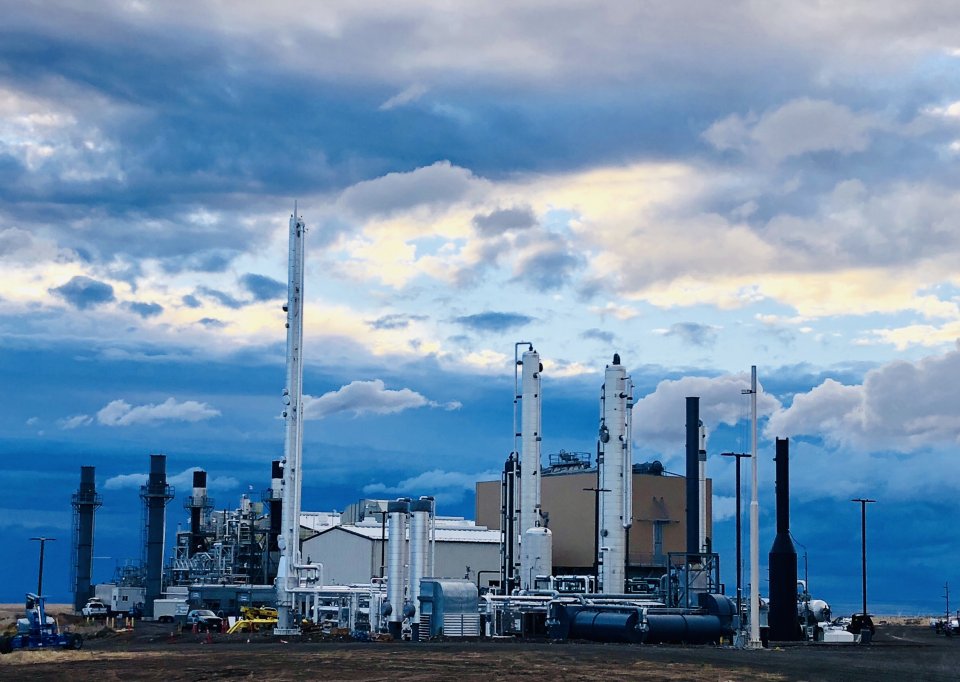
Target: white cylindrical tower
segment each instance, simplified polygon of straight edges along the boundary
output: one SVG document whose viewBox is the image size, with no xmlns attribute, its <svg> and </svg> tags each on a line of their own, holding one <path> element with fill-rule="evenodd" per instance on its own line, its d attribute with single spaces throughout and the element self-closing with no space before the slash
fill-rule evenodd
<svg viewBox="0 0 960 682">
<path fill-rule="evenodd" d="M 407 555 L 406 535 L 407 517 L 410 510 L 410 499 L 399 499 L 388 503 L 387 511 L 388 517 L 387 595 L 392 609 L 388 618 L 389 630 L 396 640 L 400 638 L 403 618 Z"/>
<path fill-rule="evenodd" d="M 550 576 L 552 572 L 552 533 L 547 527 L 534 527 L 525 531 L 521 545 L 521 564 L 524 568 L 525 573 L 521 577 L 521 584 L 525 586 L 524 589 L 536 589 L 535 580 L 537 576 Z"/>
<path fill-rule="evenodd" d="M 410 504 L 411 513 L 409 535 L 409 561 L 408 600 L 413 609 L 412 628 L 413 640 L 418 641 L 420 614 L 418 600 L 421 579 L 427 576 L 430 566 L 430 520 L 433 510 L 433 498 L 427 497 L 422 497 Z"/>
<path fill-rule="evenodd" d="M 519 533 L 521 545 L 526 537 L 527 530 L 541 526 L 540 503 L 541 488 L 540 479 L 541 455 L 541 374 L 542 368 L 539 354 L 531 348 L 521 357 L 521 415 L 520 432 L 521 436 Z M 524 557 L 529 555 L 520 547 L 520 589 L 533 589 L 531 574 L 532 567 L 524 563 Z"/>
<path fill-rule="evenodd" d="M 598 562 L 600 577 L 600 590 L 610 593 L 623 593 L 625 588 L 626 533 L 632 522 L 632 450 L 629 431 L 632 425 L 631 417 L 628 407 L 632 402 L 632 383 L 620 361 L 619 354 L 615 354 L 612 363 L 606 367 L 601 403 L 599 482 Z"/>
</svg>

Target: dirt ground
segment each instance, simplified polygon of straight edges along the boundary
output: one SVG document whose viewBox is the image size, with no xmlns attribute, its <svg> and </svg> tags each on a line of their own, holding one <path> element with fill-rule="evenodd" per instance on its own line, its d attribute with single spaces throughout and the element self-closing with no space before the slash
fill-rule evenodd
<svg viewBox="0 0 960 682">
<path fill-rule="evenodd" d="M 874 643 L 869 646 L 795 645 L 755 651 L 718 647 L 646 646 L 566 642 L 562 643 L 501 641 L 406 643 L 360 643 L 333 641 L 286 641 L 267 635 L 199 635 L 187 632 L 178 635 L 172 626 L 141 622 L 133 632 L 112 632 L 101 625 L 78 622 L 72 626 L 86 636 L 82 651 L 15 652 L 0 658 L 0 679 L 61 680 L 245 680 L 496 680 L 518 678 L 534 680 L 708 680 L 712 682 L 759 680 L 853 681 L 858 680 L 956 680 L 960 660 L 960 638 L 948 639 L 919 624 L 887 623 L 880 626 Z M 61 615 L 62 621 L 80 620 Z M 6 615 L 0 606 L 0 620 Z"/>
</svg>

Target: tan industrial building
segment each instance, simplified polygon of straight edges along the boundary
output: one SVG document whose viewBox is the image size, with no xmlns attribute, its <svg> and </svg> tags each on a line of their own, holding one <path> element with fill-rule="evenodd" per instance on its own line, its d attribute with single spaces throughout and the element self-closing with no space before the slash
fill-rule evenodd
<svg viewBox="0 0 960 682">
<path fill-rule="evenodd" d="M 633 520 L 628 539 L 628 577 L 658 577 L 665 572 L 669 553 L 686 551 L 686 480 L 683 476 L 665 475 L 659 463 L 634 465 L 633 482 Z M 555 575 L 593 573 L 596 550 L 596 506 L 597 470 L 593 468 L 568 471 L 543 470 L 541 481 L 541 506 L 548 519 L 547 524 L 553 535 L 553 565 Z M 498 480 L 478 482 L 476 486 L 476 524 L 499 530 L 501 518 L 501 484 Z M 706 538 L 712 538 L 712 481 L 708 478 L 706 482 Z"/>
</svg>

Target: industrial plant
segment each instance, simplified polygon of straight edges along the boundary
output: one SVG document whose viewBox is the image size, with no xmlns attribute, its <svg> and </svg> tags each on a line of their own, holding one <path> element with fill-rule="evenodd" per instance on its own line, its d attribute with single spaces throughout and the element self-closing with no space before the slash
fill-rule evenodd
<svg viewBox="0 0 960 682">
<path fill-rule="evenodd" d="M 707 439 L 697 395 L 685 399 L 685 471 L 671 474 L 660 461 L 634 462 L 632 429 L 634 390 L 625 357 L 615 353 L 603 369 L 593 451 L 542 452 L 543 363 L 532 341 L 514 344 L 513 449 L 506 456 L 499 480 L 476 481 L 475 520 L 443 515 L 431 490 L 399 500 L 362 498 L 340 512 L 302 509 L 303 479 L 312 475 L 302 467 L 303 399 L 304 221 L 295 213 L 289 221 L 286 382 L 282 395 L 285 441 L 282 459 L 263 463 L 264 487 L 229 501 L 210 498 L 206 470 L 194 468 L 190 490 L 175 490 L 167 481 L 165 454 L 150 454 L 148 480 L 140 487 L 142 542 L 141 560 L 120 568 L 111 583 L 91 583 L 96 514 L 102 505 L 92 465 L 81 466 L 79 486 L 73 497 L 72 580 L 76 612 L 100 603 L 108 613 L 186 625 L 260 630 L 287 638 L 320 631 L 356 638 L 422 641 L 441 638 L 518 638 L 581 639 L 605 642 L 716 644 L 758 649 L 773 641 L 869 642 L 872 625 L 863 618 L 853 627 L 833 623 L 827 603 L 811 598 L 797 573 L 797 556 L 789 531 L 789 441 L 776 439 L 777 536 L 769 553 L 769 594 L 760 595 L 756 430 L 756 369 L 751 380 L 752 425 L 749 587 L 741 586 L 741 556 L 724 559 L 736 565 L 737 586 L 725 585 L 720 578 L 721 557 L 713 548 L 713 483 L 707 472 Z M 188 512 L 188 526 L 167 529 L 170 505 Z"/>
</svg>

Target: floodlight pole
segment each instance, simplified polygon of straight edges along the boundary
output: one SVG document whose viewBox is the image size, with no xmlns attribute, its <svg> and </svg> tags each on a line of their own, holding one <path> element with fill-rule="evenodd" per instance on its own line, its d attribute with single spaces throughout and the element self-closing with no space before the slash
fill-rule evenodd
<svg viewBox="0 0 960 682">
<path fill-rule="evenodd" d="M 43 576 L 44 559 L 45 543 L 48 541 L 55 541 L 57 538 L 41 536 L 39 537 L 33 537 L 29 539 L 32 541 L 39 541 L 39 560 L 38 579 L 37 596 L 43 596 L 42 590 Z"/>
<path fill-rule="evenodd" d="M 741 514 L 742 507 L 741 496 L 741 458 L 751 458 L 750 453 L 744 453 L 724 452 L 720 456 L 730 457 L 734 457 L 736 461 L 736 582 L 736 588 L 738 627 L 738 631 L 742 631 L 742 537 Z"/>
<path fill-rule="evenodd" d="M 850 501 L 859 503 L 861 507 L 862 569 L 862 614 L 867 617 L 867 584 L 866 561 L 866 505 L 869 503 L 875 503 L 877 500 L 862 498 L 855 498 Z"/>
</svg>

